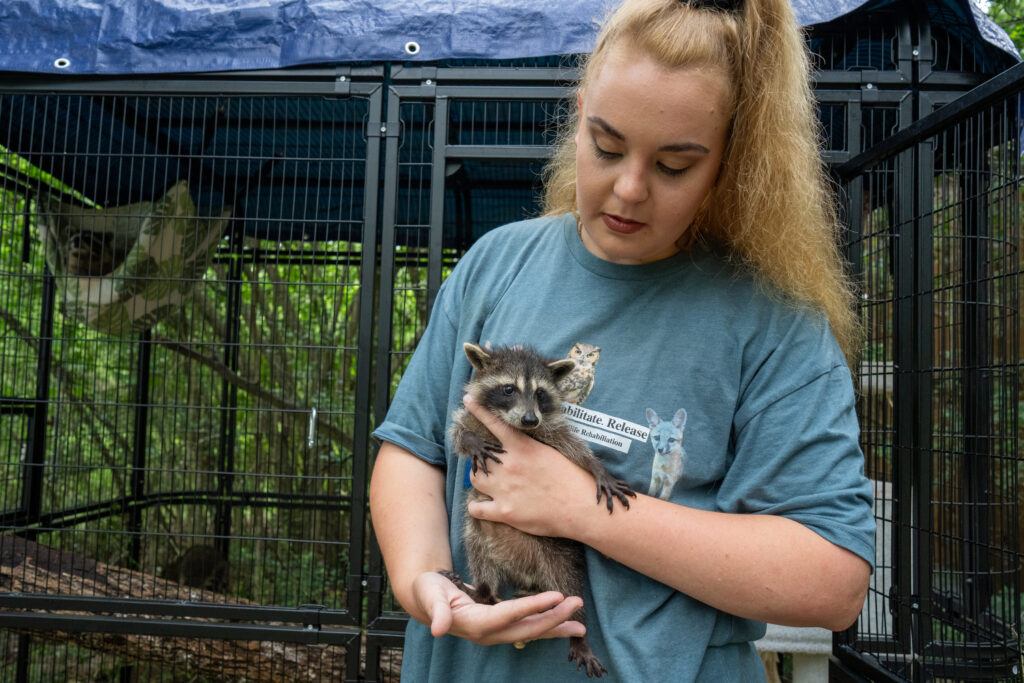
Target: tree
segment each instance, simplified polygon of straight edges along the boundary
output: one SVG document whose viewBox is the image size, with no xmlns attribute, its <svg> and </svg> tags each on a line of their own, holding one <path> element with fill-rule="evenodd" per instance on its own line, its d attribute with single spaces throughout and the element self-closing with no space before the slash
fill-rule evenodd
<svg viewBox="0 0 1024 683">
<path fill-rule="evenodd" d="M 1024 52 L 1024 0 L 992 0 L 988 5 L 988 15 L 1007 32 L 1019 51 Z"/>
</svg>

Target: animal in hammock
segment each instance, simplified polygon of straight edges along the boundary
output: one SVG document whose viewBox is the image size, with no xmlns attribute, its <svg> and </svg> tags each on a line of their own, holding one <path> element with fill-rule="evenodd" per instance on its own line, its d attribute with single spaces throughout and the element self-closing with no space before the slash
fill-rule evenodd
<svg viewBox="0 0 1024 683">
<path fill-rule="evenodd" d="M 218 592 L 227 591 L 229 575 L 229 563 L 219 549 L 208 545 L 193 545 L 187 549 L 178 557 L 163 568 L 160 577 L 189 587 Z"/>
<path fill-rule="evenodd" d="M 81 230 L 68 237 L 65 270 L 70 275 L 92 277 L 99 277 L 113 272 L 124 256 L 124 250 L 113 234 L 85 230 Z"/>
<path fill-rule="evenodd" d="M 465 389 L 480 405 L 507 424 L 554 448 L 595 477 L 598 505 L 603 497 L 609 513 L 613 512 L 615 499 L 628 510 L 628 498 L 636 495 L 627 483 L 612 476 L 584 442 L 572 432 L 561 408 L 563 396 L 557 384 L 576 367 L 572 359 L 548 360 L 532 349 L 524 346 L 498 347 L 488 350 L 467 342 L 463 348 L 475 372 Z M 462 534 L 474 586 L 468 586 L 453 572 L 442 572 L 477 602 L 491 604 L 498 602 L 501 587 L 513 588 L 519 596 L 554 590 L 566 596 L 582 596 L 585 579 L 584 548 L 580 543 L 568 539 L 533 536 L 507 525 L 477 519 L 465 513 Z M 473 471 L 489 472 L 489 461 L 501 464 L 498 454 L 505 452 L 496 438 L 477 418 L 463 408 L 455 411 L 450 432 L 454 449 L 471 459 Z M 570 637 L 569 658 L 590 677 L 601 677 L 606 671 L 584 637 Z M 466 495 L 466 502 L 489 499 L 471 488 Z M 582 607 L 572 617 L 585 625 L 585 615 Z"/>
</svg>

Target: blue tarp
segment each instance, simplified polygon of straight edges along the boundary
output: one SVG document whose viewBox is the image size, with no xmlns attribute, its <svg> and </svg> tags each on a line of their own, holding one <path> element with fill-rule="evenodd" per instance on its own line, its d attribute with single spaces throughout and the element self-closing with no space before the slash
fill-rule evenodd
<svg viewBox="0 0 1024 683">
<path fill-rule="evenodd" d="M 1 0 L 0 5 L 0 71 L 108 75 L 260 69 L 343 62 L 426 61 L 457 59 L 513 59 L 589 52 L 599 19 L 616 0 L 377 0 L 370 2 L 359 0 L 229 0 L 222 2 L 191 0 Z M 941 0 L 933 3 L 959 19 L 963 31 L 1017 59 L 1017 53 L 1009 37 L 969 0 Z M 805 25 L 824 23 L 865 6 L 890 3 L 860 0 L 793 0 L 798 18 Z M 407 44 L 417 43 L 419 52 L 410 55 Z"/>
</svg>

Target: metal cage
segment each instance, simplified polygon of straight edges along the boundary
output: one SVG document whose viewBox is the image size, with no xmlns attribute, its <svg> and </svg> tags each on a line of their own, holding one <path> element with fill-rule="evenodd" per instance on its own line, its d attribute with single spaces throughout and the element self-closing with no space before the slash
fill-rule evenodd
<svg viewBox="0 0 1024 683">
<path fill-rule="evenodd" d="M 883 679 L 1019 680 L 1021 660 L 1020 450 L 1021 432 L 1020 352 L 1021 202 L 1021 94 L 1024 89 L 1024 71 L 1018 66 L 837 169 L 847 191 L 848 258 L 863 287 L 862 312 L 869 336 L 860 369 L 862 437 L 868 474 L 874 481 L 879 532 L 878 562 L 866 607 L 856 627 L 836 640 L 840 654 L 864 673 Z"/>
<path fill-rule="evenodd" d="M 368 430 L 382 415 L 424 327 L 437 289 L 465 250 L 490 228 L 538 213 L 540 179 L 576 76 L 573 56 L 505 62 L 351 66 L 148 79 L 0 78 L 0 614 L 0 680 L 396 680 L 406 619 L 388 588 L 380 553 L 367 529 L 366 487 L 373 456 Z M 1016 94 L 972 96 L 971 113 L 921 130 L 914 123 L 1007 65 L 919 3 L 883 4 L 809 31 L 825 156 L 846 189 L 850 263 L 861 280 L 870 339 L 860 371 L 862 441 L 876 489 L 880 553 L 872 591 L 858 625 L 834 643 L 849 675 L 897 678 L 1011 676 L 1021 654 L 1018 520 L 1020 272 Z M 65 302 L 70 276 L 54 272 L 38 236 L 43 214 L 73 222 L 99 209 L 156 202 L 183 181 L 194 213 L 172 217 L 194 227 L 211 215 L 229 217 L 204 272 L 190 278 L 191 295 L 143 330 L 115 336 L 75 319 Z M 105 286 L 182 284 L 185 278 L 151 273 L 104 280 Z M 144 224 L 151 215 L 139 207 L 127 217 Z"/>
</svg>

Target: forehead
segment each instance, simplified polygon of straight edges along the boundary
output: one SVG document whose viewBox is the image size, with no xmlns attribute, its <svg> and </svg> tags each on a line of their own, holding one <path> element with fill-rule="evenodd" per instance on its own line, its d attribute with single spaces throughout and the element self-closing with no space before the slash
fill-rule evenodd
<svg viewBox="0 0 1024 683">
<path fill-rule="evenodd" d="M 728 109 L 730 86 L 727 76 L 721 70 L 706 68 L 667 68 L 640 51 L 630 48 L 618 48 L 609 53 L 583 93 L 583 113 L 587 116 L 600 116 L 631 140 L 635 135 L 686 139 L 698 142 L 716 137 L 728 127 L 732 115 Z"/>
</svg>

